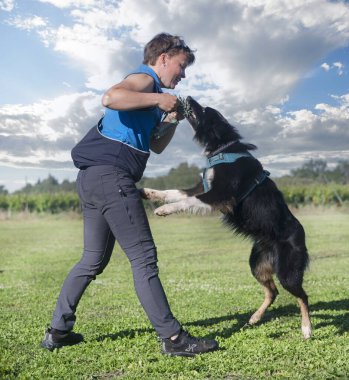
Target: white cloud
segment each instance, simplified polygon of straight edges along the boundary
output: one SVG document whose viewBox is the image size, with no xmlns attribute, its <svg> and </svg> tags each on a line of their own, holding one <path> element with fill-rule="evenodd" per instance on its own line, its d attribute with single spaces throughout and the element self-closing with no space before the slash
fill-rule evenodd
<svg viewBox="0 0 349 380">
<path fill-rule="evenodd" d="M 343 75 L 343 71 L 344 65 L 340 62 L 334 62 L 333 66 L 336 68 L 337 68 L 337 72 L 339 76 Z"/>
<path fill-rule="evenodd" d="M 30 105 L 5 105 L 0 107 L 0 162 L 9 164 L 38 166 L 45 163 L 49 166 L 65 166 L 71 161 L 70 151 L 75 144 L 96 122 L 102 114 L 99 96 L 91 92 L 77 94 L 63 95 L 54 99 L 41 101 Z"/>
<path fill-rule="evenodd" d="M 255 109 L 249 112 L 239 112 L 234 115 L 234 119 L 238 121 L 238 127 L 242 135 L 259 147 L 257 154 L 260 156 L 278 154 L 302 154 L 302 152 L 315 151 L 329 152 L 338 151 L 348 151 L 349 131 L 348 125 L 349 117 L 349 94 L 347 94 L 336 98 L 338 105 L 331 105 L 323 103 L 316 105 L 314 111 L 305 109 L 289 112 L 285 114 L 276 108 L 268 109 Z"/>
<path fill-rule="evenodd" d="M 47 25 L 47 21 L 41 17 L 38 16 L 26 17 L 17 16 L 8 23 L 20 29 L 28 31 L 33 30 L 44 27 Z"/>
<path fill-rule="evenodd" d="M 45 46 L 53 48 L 54 50 L 67 56 L 74 66 L 79 66 L 85 73 L 87 78 L 85 86 L 95 90 L 104 90 L 126 74 L 130 67 L 138 65 L 142 57 L 142 48 L 134 40 L 130 40 L 129 27 L 136 27 L 135 23 L 127 24 L 127 18 L 123 12 L 125 11 L 113 2 L 83 2 L 83 7 L 79 7 L 79 2 L 49 2 L 60 7 L 68 7 L 74 4 L 74 8 L 70 13 L 73 24 L 69 26 L 61 24 L 57 27 L 50 25 L 44 28 L 37 27 L 37 32 Z M 98 3 L 101 8 L 95 8 Z M 21 20 L 23 25 L 25 20 Z"/>
<path fill-rule="evenodd" d="M 213 3 L 209 0 L 190 2 L 183 0 L 161 1 L 145 0 L 141 2 L 133 0 L 109 1 L 59 1 L 49 0 L 50 4 L 60 7 L 72 7 L 70 14 L 73 25 L 48 26 L 43 29 L 38 24 L 38 30 L 44 43 L 67 56 L 84 70 L 87 77 L 86 84 L 89 88 L 101 90 L 115 83 L 116 78 L 121 78 L 129 68 L 136 65 L 141 59 L 142 47 L 155 33 L 165 30 L 183 35 L 191 46 L 197 48 L 198 63 L 191 68 L 191 75 L 187 82 L 187 88 L 191 90 L 197 85 L 196 81 L 199 77 L 202 85 L 211 89 L 201 93 L 208 100 L 216 99 L 216 104 L 222 105 L 228 96 L 238 108 L 264 106 L 279 102 L 285 97 L 292 86 L 308 71 L 312 64 L 334 48 L 346 45 L 349 37 L 349 8 L 343 3 L 309 0 L 305 2 L 300 0 L 289 1 L 283 0 L 249 0 L 221 1 Z"/>
<path fill-rule="evenodd" d="M 0 10 L 7 11 L 7 12 L 11 12 L 13 10 L 14 6 L 14 0 L 0 0 Z"/>
<path fill-rule="evenodd" d="M 305 161 L 314 160 L 322 160 L 326 161 L 329 167 L 334 167 L 339 161 L 344 160 L 349 160 L 349 150 L 341 151 L 336 150 L 332 151 L 325 151 L 321 150 L 317 151 L 311 150 L 313 151 L 306 151 L 287 154 L 266 155 L 259 158 L 265 168 L 266 169 L 271 172 L 271 177 L 277 177 L 289 174 L 290 170 L 297 168 L 303 165 Z"/>
<path fill-rule="evenodd" d="M 98 5 L 100 2 L 97 0 L 39 0 L 39 2 L 44 3 L 48 3 L 53 5 L 58 8 L 62 8 L 81 7 L 86 7 L 94 5 Z"/>
<path fill-rule="evenodd" d="M 336 69 L 338 75 L 341 76 L 344 74 L 344 64 L 340 62 L 335 62 L 331 65 L 327 64 L 328 63 L 323 63 L 321 66 L 324 70 L 328 72 L 329 71 L 332 69 Z"/>
</svg>

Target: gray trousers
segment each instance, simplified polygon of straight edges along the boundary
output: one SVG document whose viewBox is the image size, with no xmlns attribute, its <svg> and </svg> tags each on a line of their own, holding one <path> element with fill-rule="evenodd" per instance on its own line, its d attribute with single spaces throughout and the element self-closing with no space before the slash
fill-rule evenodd
<svg viewBox="0 0 349 380">
<path fill-rule="evenodd" d="M 51 326 L 56 329 L 66 331 L 72 330 L 76 319 L 75 312 L 81 297 L 91 281 L 95 279 L 97 274 L 101 274 L 109 262 L 116 239 L 119 244 L 126 254 L 130 262 L 133 274 L 134 285 L 139 299 L 152 325 L 161 338 L 168 338 L 180 332 L 180 324 L 172 314 L 165 294 L 158 275 L 157 253 L 142 200 L 133 180 L 125 171 L 109 165 L 93 166 L 79 172 L 77 180 L 77 189 L 82 204 L 84 224 L 84 250 L 81 260 L 72 268 L 65 281 L 61 290 L 54 313 Z"/>
</svg>

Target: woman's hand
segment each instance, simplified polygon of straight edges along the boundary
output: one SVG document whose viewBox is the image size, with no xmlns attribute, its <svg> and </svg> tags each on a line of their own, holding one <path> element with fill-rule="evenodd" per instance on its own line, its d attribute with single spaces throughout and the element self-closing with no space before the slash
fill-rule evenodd
<svg viewBox="0 0 349 380">
<path fill-rule="evenodd" d="M 168 113 L 166 117 L 163 121 L 166 122 L 174 123 L 184 119 L 184 116 L 180 113 L 178 111 L 175 111 Z"/>
<path fill-rule="evenodd" d="M 157 95 L 159 96 L 158 106 L 160 109 L 168 113 L 171 112 L 175 111 L 178 105 L 178 100 L 176 96 L 166 93 L 162 93 Z"/>
</svg>

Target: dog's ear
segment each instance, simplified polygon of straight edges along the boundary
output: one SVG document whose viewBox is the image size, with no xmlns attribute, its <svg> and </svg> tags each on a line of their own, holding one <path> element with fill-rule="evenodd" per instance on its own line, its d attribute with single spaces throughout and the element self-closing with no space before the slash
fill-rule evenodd
<svg viewBox="0 0 349 380">
<path fill-rule="evenodd" d="M 213 108 L 209 107 L 206 107 L 205 109 L 206 117 L 212 120 L 216 120 L 215 121 L 229 124 L 229 123 L 225 117 L 217 110 Z"/>
</svg>

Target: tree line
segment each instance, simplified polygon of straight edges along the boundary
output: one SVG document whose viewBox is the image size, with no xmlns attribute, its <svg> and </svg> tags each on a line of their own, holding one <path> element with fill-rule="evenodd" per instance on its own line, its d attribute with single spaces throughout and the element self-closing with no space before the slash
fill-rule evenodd
<svg viewBox="0 0 349 380">
<path fill-rule="evenodd" d="M 297 182 L 318 183 L 322 183 L 326 184 L 328 183 L 349 184 L 349 161 L 344 160 L 337 163 L 335 167 L 329 169 L 327 162 L 323 160 L 309 160 L 303 164 L 303 166 L 297 169 L 291 170 L 291 174 L 289 176 L 281 177 L 280 179 L 281 181 L 287 178 Z"/>
<path fill-rule="evenodd" d="M 332 183 L 345 185 L 349 184 L 349 161 L 340 161 L 331 170 L 325 160 L 309 160 L 299 168 L 292 170 L 290 175 L 286 175 L 281 177 L 273 178 L 274 181 L 281 186 L 303 186 L 309 184 L 325 184 Z M 138 184 L 139 187 L 149 187 L 158 189 L 181 188 L 187 188 L 196 184 L 200 180 L 203 169 L 196 166 L 183 162 L 177 167 L 170 170 L 168 174 L 156 177 L 144 177 Z M 34 184 L 27 184 L 22 188 L 12 194 L 29 194 L 67 192 L 75 192 L 76 188 L 75 181 L 64 180 L 61 183 L 50 174 L 45 180 L 39 180 Z M 9 194 L 4 186 L 0 184 L 0 194 Z"/>
</svg>

